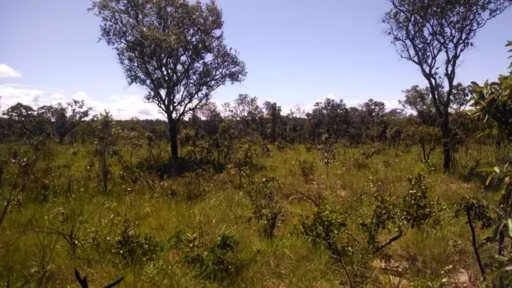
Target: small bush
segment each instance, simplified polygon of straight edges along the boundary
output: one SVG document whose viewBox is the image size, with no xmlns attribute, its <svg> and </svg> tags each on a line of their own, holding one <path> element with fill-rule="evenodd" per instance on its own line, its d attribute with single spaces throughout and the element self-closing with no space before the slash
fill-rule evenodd
<svg viewBox="0 0 512 288">
<path fill-rule="evenodd" d="M 307 160 L 300 160 L 298 163 L 302 178 L 303 178 L 305 183 L 309 184 L 310 183 L 314 180 L 314 176 L 316 168 L 315 163 L 311 161 Z"/>
<path fill-rule="evenodd" d="M 127 224 L 122 231 L 120 237 L 116 243 L 115 253 L 120 256 L 123 261 L 130 266 L 137 265 L 143 265 L 149 262 L 156 260 L 161 250 L 161 246 L 159 242 L 154 239 L 151 235 L 137 233 Z"/>
<path fill-rule="evenodd" d="M 420 173 L 415 176 L 409 178 L 410 188 L 408 192 L 402 200 L 402 206 L 403 220 L 409 224 L 413 228 L 419 227 L 423 225 L 434 216 L 436 208 L 436 203 L 428 197 L 428 188 L 425 183 L 426 177 Z"/>
<path fill-rule="evenodd" d="M 189 252 L 185 256 L 185 262 L 192 266 L 197 272 L 197 277 L 204 280 L 226 285 L 236 279 L 241 273 L 243 266 L 243 262 L 238 256 L 236 251 L 239 244 L 234 235 L 228 233 L 224 233 L 219 236 L 213 245 L 204 250 L 200 249 L 201 244 L 198 240 L 197 234 L 190 234 L 178 233 L 173 237 L 172 241 L 175 248 L 182 247 Z"/>
<path fill-rule="evenodd" d="M 273 238 L 276 230 L 282 218 L 283 208 L 279 202 L 279 196 L 280 184 L 277 178 L 273 177 L 266 177 L 261 180 L 257 181 L 251 185 L 245 190 L 251 202 L 253 209 L 253 214 L 256 220 L 262 224 L 263 228 L 263 235 L 268 238 Z"/>
</svg>

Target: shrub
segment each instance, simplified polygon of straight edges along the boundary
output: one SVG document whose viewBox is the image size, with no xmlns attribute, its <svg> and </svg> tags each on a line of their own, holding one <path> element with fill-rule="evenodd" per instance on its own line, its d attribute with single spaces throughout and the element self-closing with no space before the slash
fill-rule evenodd
<svg viewBox="0 0 512 288">
<path fill-rule="evenodd" d="M 227 234 L 222 234 L 217 240 L 214 245 L 207 249 L 206 253 L 187 256 L 185 261 L 196 268 L 200 278 L 210 281 L 222 283 L 230 281 L 234 276 L 238 274 L 240 267 L 239 263 L 232 257 L 239 243 L 234 237 L 233 235 Z"/>
<path fill-rule="evenodd" d="M 418 174 L 413 177 L 409 177 L 410 188 L 408 192 L 402 200 L 402 207 L 403 220 L 413 228 L 419 227 L 423 225 L 435 215 L 436 203 L 428 198 L 428 188 L 425 182 L 425 176 L 421 174 Z"/>
<path fill-rule="evenodd" d="M 117 240 L 116 245 L 115 253 L 119 255 L 124 262 L 130 266 L 139 265 L 143 265 L 156 259 L 161 250 L 161 246 L 159 242 L 154 239 L 151 235 L 145 234 L 140 234 L 135 232 L 131 226 L 126 225 L 122 231 L 119 239 Z"/>
<path fill-rule="evenodd" d="M 244 266 L 243 261 L 237 254 L 239 243 L 235 236 L 230 233 L 222 233 L 211 246 L 205 247 L 196 233 L 185 233 L 179 230 L 170 240 L 170 245 L 175 249 L 182 248 L 185 252 L 184 261 L 191 266 L 197 271 L 196 277 L 204 280 L 226 285 L 233 282 L 236 278 L 240 276 Z"/>
<path fill-rule="evenodd" d="M 310 183 L 314 180 L 314 176 L 316 168 L 315 164 L 313 161 L 307 160 L 300 160 L 298 163 L 302 178 L 303 178 L 305 183 L 309 184 Z"/>
<path fill-rule="evenodd" d="M 280 184 L 277 178 L 273 177 L 264 177 L 264 178 L 253 183 L 247 188 L 245 190 L 251 202 L 255 219 L 262 224 L 263 235 L 268 238 L 273 238 L 276 230 L 282 218 L 283 208 L 279 202 L 279 196 Z"/>
<path fill-rule="evenodd" d="M 343 206 L 349 210 L 337 206 L 324 203 L 318 207 L 312 217 L 303 221 L 301 225 L 303 234 L 308 240 L 327 249 L 334 260 L 340 264 L 346 275 L 350 287 L 357 287 L 366 285 L 370 275 L 370 262 L 381 254 L 383 250 L 403 237 L 409 229 L 419 228 L 434 216 L 436 209 L 435 202 L 429 199 L 424 175 L 419 174 L 409 179 L 411 187 L 408 193 L 401 199 L 385 194 L 380 191 L 372 189 L 373 201 L 362 200 L 373 204 L 369 215 L 362 211 L 351 211 L 351 209 L 357 209 L 361 206 Z M 358 225 L 354 225 L 349 220 L 357 218 L 358 213 L 362 218 Z"/>
</svg>

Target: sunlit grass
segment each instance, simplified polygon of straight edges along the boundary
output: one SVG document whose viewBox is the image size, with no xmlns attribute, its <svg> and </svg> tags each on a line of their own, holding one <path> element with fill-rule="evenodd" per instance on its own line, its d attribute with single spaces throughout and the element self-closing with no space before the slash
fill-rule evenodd
<svg viewBox="0 0 512 288">
<path fill-rule="evenodd" d="M 73 269 L 77 268 L 90 279 L 91 286 L 96 287 L 123 276 L 122 287 L 215 287 L 215 283 L 199 279 L 197 273 L 185 260 L 186 251 L 171 245 L 173 237 L 179 233 L 193 234 L 202 252 L 224 234 L 233 234 L 239 243 L 235 253 L 244 265 L 240 275 L 231 285 L 242 287 L 332 287 L 345 282 L 345 275 L 339 266 L 330 258 L 329 253 L 306 240 L 300 233 L 300 223 L 315 211 L 314 204 L 299 195 L 319 195 L 338 204 L 351 213 L 350 224 L 354 227 L 371 212 L 370 201 L 365 200 L 371 189 L 392 195 L 406 194 L 408 187 L 407 177 L 420 173 L 426 174 L 431 196 L 442 203 L 438 218 L 439 223 L 410 232 L 391 246 L 384 255 L 408 266 L 401 276 L 410 283 L 421 280 L 440 281 L 454 269 L 461 268 L 477 275 L 470 246 L 469 233 L 463 219 L 455 218 L 453 206 L 466 194 L 479 192 L 482 186 L 475 182 L 463 182 L 459 177 L 469 163 L 493 154 L 494 150 L 483 147 L 478 153 L 472 148 L 462 148 L 457 155 L 459 170 L 449 176 L 440 172 L 440 158 L 436 154 L 429 165 L 421 162 L 420 151 L 414 147 L 407 150 L 391 149 L 383 146 L 371 157 L 364 156 L 375 146 L 353 147 L 337 147 L 335 161 L 329 166 L 323 165 L 321 152 L 316 149 L 308 150 L 302 145 L 280 151 L 272 146 L 270 156 L 256 160 L 266 168 L 257 174 L 278 177 L 282 188 L 280 192 L 283 208 L 283 218 L 274 238 L 268 239 L 262 236 L 260 223 L 255 221 L 249 199 L 237 186 L 236 176 L 230 168 L 220 174 L 187 174 L 176 178 L 160 179 L 155 175 L 145 175 L 154 187 L 148 187 L 145 181 L 130 182 L 120 178 L 120 169 L 113 158 L 111 189 L 107 194 L 101 192 L 89 146 L 69 147 L 54 145 L 51 163 L 42 162 L 41 167 L 47 164 L 51 167 L 48 177 L 51 182 L 50 198 L 45 202 L 35 200 L 36 190 L 27 192 L 27 198 L 11 210 L 0 230 L 0 282 L 20 285 L 66 286 L 75 284 Z M 160 244 L 156 261 L 129 266 L 116 253 L 117 242 L 123 229 L 128 226 L 139 235 L 149 235 Z M 313 181 L 308 184 L 301 174 L 299 162 L 306 160 L 314 164 Z M 375 285 L 385 286 L 390 285 L 385 272 L 376 269 Z M 73 229 L 77 247 L 72 248 L 66 236 Z M 190 195 L 190 188 L 199 183 L 202 193 Z M 142 159 L 147 154 L 143 151 L 134 154 L 134 161 Z"/>
</svg>

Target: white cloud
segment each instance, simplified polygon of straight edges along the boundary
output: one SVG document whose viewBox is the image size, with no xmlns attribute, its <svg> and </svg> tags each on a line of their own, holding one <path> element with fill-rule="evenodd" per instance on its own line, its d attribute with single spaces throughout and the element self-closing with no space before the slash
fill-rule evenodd
<svg viewBox="0 0 512 288">
<path fill-rule="evenodd" d="M 19 78 L 22 76 L 21 73 L 20 73 L 12 68 L 6 64 L 0 64 L 0 78 Z"/>
<path fill-rule="evenodd" d="M 31 88 L 15 85 L 4 84 L 0 84 L 0 109 L 4 110 L 13 105 L 19 102 L 29 105 L 33 105 L 37 102 L 39 98 L 43 93 L 43 91 Z"/>
<path fill-rule="evenodd" d="M 107 110 L 112 114 L 115 119 L 130 119 L 135 117 L 141 119 L 148 119 L 163 118 L 156 105 L 145 102 L 143 96 L 139 95 L 114 95 L 106 99 L 100 99 L 94 98 L 84 91 L 79 91 L 68 95 L 58 92 L 45 91 L 14 84 L 0 84 L 0 110 L 4 110 L 18 102 L 35 107 L 46 105 L 54 105 L 58 103 L 66 103 L 72 100 L 83 100 L 87 106 L 93 108 L 93 113 L 99 113 Z"/>
</svg>

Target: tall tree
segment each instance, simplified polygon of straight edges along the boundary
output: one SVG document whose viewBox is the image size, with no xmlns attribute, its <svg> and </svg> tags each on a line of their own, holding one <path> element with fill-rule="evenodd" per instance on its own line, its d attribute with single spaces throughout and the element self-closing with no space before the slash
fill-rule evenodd
<svg viewBox="0 0 512 288">
<path fill-rule="evenodd" d="M 178 159 L 178 138 L 180 122 L 187 116 L 209 100 L 213 91 L 227 82 L 238 82 L 243 80 L 246 74 L 245 65 L 238 57 L 237 53 L 225 44 L 222 30 L 223 26 L 222 14 L 214 1 L 192 3 L 185 0 L 93 0 L 91 9 L 101 20 L 101 38 L 116 51 L 120 63 L 130 84 L 138 84 L 147 88 L 146 100 L 156 104 L 167 117 L 171 156 L 174 161 Z"/>
<path fill-rule="evenodd" d="M 490 20 L 503 12 L 512 2 L 512 0 L 390 0 L 391 8 L 385 15 L 383 21 L 388 27 L 387 31 L 400 56 L 418 66 L 423 76 L 427 80 L 429 91 L 435 111 L 439 119 L 440 128 L 443 140 L 443 167 L 445 171 L 450 170 L 452 155 L 452 136 L 450 124 L 449 109 L 452 103 L 457 69 L 459 61 L 463 53 L 474 44 L 473 40 L 479 30 Z"/>
</svg>

